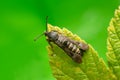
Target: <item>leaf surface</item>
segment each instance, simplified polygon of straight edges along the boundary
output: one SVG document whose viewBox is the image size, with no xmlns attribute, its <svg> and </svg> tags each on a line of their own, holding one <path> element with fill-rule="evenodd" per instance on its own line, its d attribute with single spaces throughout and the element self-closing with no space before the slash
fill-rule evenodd
<svg viewBox="0 0 120 80">
<path fill-rule="evenodd" d="M 107 54 L 108 64 L 110 68 L 116 76 L 118 79 L 119 80 L 120 80 L 120 6 L 119 9 L 116 10 L 115 13 L 114 17 L 112 18 L 110 24 L 108 28 L 108 32 L 107 45 L 108 50 Z"/>
<path fill-rule="evenodd" d="M 116 78 L 109 69 L 104 62 L 103 59 L 99 58 L 98 53 L 93 49 L 91 45 L 87 44 L 89 45 L 89 49 L 85 52 L 84 51 L 84 55 L 82 57 L 82 63 L 80 63 L 80 64 L 73 61 L 63 50 L 53 43 L 50 44 L 52 44 L 52 48 L 50 45 L 47 47 L 49 55 L 49 60 L 50 64 L 54 77 L 58 80 L 116 80 Z M 48 25 L 48 31 L 52 31 L 53 30 L 57 31 L 65 36 L 66 36 L 73 40 L 82 42 L 86 43 L 86 42 L 76 35 L 71 33 L 69 30 L 65 29 L 66 28 L 60 29 L 59 27 L 50 25 L 49 23 Z"/>
</svg>

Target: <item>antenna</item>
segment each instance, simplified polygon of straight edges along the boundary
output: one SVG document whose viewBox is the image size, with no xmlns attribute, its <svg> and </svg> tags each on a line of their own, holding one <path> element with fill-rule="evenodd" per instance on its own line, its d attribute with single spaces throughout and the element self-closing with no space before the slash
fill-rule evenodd
<svg viewBox="0 0 120 80">
<path fill-rule="evenodd" d="M 40 37 L 44 35 L 44 33 L 41 34 L 34 38 L 34 41 L 37 41 Z"/>
<path fill-rule="evenodd" d="M 48 20 L 48 16 L 46 16 L 46 33 L 48 31 L 47 26 Z"/>
<path fill-rule="evenodd" d="M 42 36 L 46 33 L 45 32 L 41 34 L 34 38 L 34 41 L 36 41 Z M 47 28 L 48 16 L 46 16 L 46 31 L 47 33 Z"/>
</svg>

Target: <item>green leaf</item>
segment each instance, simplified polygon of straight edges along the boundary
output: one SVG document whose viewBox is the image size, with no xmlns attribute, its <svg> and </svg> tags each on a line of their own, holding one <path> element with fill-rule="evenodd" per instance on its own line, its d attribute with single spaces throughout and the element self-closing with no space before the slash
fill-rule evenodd
<svg viewBox="0 0 120 80">
<path fill-rule="evenodd" d="M 80 63 L 80 64 L 73 61 L 63 50 L 53 43 L 50 44 L 52 44 L 52 48 L 50 45 L 47 47 L 49 55 L 49 60 L 50 64 L 54 77 L 58 80 L 116 80 L 116 78 L 109 69 L 104 62 L 103 59 L 102 59 L 98 57 L 98 53 L 93 49 L 91 45 L 87 44 L 89 45 L 89 49 L 85 52 L 84 53 L 83 57 L 82 58 L 82 63 Z M 65 36 L 69 37 L 70 39 L 86 43 L 85 41 L 80 38 L 76 35 L 74 35 L 69 31 L 66 29 L 65 28 L 61 29 L 58 27 L 53 26 L 49 24 L 48 25 L 48 30 L 50 31 L 55 30 L 64 35 Z"/>
<path fill-rule="evenodd" d="M 107 43 L 108 53 L 107 51 L 108 64 L 110 68 L 116 76 L 117 76 L 118 80 L 120 80 L 120 6 L 119 9 L 115 11 L 115 15 L 114 16 L 111 20 L 110 24 L 108 28 L 108 36 Z"/>
</svg>

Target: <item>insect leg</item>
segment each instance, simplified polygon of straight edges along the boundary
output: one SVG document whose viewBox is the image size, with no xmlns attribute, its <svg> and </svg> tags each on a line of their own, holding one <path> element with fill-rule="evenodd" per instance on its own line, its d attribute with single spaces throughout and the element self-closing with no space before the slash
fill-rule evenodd
<svg viewBox="0 0 120 80">
<path fill-rule="evenodd" d="M 82 57 L 85 51 L 81 49 L 79 50 L 81 51 L 80 54 Z"/>
<path fill-rule="evenodd" d="M 49 44 L 51 47 L 52 49 L 53 47 L 51 43 L 51 40 L 50 39 L 46 39 Z"/>
</svg>

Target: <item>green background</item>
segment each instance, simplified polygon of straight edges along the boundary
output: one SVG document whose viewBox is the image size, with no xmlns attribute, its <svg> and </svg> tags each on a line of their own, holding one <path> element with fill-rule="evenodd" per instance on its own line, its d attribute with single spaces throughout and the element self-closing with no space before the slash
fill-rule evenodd
<svg viewBox="0 0 120 80">
<path fill-rule="evenodd" d="M 107 50 L 106 47 L 107 32 L 107 28 L 112 17 L 113 17 L 115 9 L 117 9 L 119 4 L 120 4 L 120 1 L 116 0 L 38 0 L 15 0 L 5 1 L 5 0 L 0 2 L 0 33 L 0 80 L 55 80 L 52 75 L 52 73 L 49 65 L 47 52 L 46 47 L 48 44 L 44 36 L 42 37 L 36 42 L 33 41 L 34 38 L 45 31 L 45 18 L 48 14 L 49 18 L 48 20 L 50 24 L 55 25 L 56 25 L 62 28 L 65 27 L 71 31 L 72 32 L 78 35 L 88 43 L 92 45 L 97 51 L 102 58 L 107 62 L 106 59 L 105 54 Z"/>
</svg>

